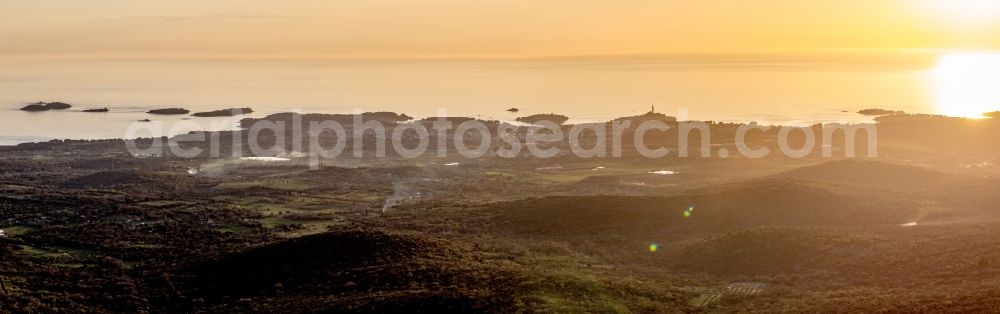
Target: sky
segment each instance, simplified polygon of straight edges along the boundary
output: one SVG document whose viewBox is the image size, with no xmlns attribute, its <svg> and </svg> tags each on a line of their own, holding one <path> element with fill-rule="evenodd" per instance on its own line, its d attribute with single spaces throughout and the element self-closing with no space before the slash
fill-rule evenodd
<svg viewBox="0 0 1000 314">
<path fill-rule="evenodd" d="M 0 56 L 123 56 L 146 57 L 171 56 L 213 57 L 257 56 L 262 57 L 358 57 L 389 58 L 510 57 L 700 53 L 786 53 L 921 49 L 968 49 L 989 50 L 1000 49 L 1000 0 L 640 0 L 558 0 L 538 1 L 516 0 L 383 0 L 343 1 L 295 0 L 270 1 L 252 0 L 185 0 L 163 1 L 135 0 L 2 0 L 0 4 Z"/>
</svg>

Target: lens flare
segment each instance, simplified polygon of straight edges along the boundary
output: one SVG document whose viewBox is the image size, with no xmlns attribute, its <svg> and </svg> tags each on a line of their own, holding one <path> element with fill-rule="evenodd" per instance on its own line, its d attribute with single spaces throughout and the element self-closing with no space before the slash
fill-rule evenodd
<svg viewBox="0 0 1000 314">
<path fill-rule="evenodd" d="M 650 253 L 655 253 L 658 249 L 658 244 L 654 242 L 654 243 L 649 244 L 648 249 Z"/>
</svg>

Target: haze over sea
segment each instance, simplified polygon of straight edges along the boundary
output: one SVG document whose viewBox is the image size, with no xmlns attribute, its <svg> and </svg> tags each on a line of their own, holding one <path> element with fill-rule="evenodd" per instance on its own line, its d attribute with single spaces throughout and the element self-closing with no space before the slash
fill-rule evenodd
<svg viewBox="0 0 1000 314">
<path fill-rule="evenodd" d="M 252 107 L 255 117 L 290 111 L 352 114 L 356 108 L 366 111 L 396 111 L 416 117 L 434 116 L 443 108 L 448 115 L 513 120 L 516 116 L 538 113 L 560 113 L 572 118 L 571 122 L 605 121 L 618 117 L 644 113 L 654 104 L 657 111 L 672 115 L 686 107 L 689 119 L 721 121 L 757 121 L 762 123 L 802 125 L 817 122 L 869 122 L 870 118 L 854 113 L 861 108 L 881 108 L 919 112 L 934 112 L 935 86 L 929 75 L 937 56 L 931 53 L 869 54 L 849 53 L 814 55 L 697 55 L 564 57 L 520 59 L 378 60 L 220 60 L 83 59 L 7 57 L 0 60 L 0 145 L 55 139 L 121 138 L 129 124 L 148 118 L 169 125 L 188 117 L 145 115 L 148 109 L 182 107 L 194 112 L 236 107 Z M 60 101 L 75 105 L 72 110 L 31 113 L 18 111 L 25 103 Z M 205 129 L 232 129 L 239 118 L 190 118 Z M 82 113 L 84 109 L 110 107 L 111 113 Z M 505 112 L 511 106 L 522 110 L 517 114 Z"/>
</svg>

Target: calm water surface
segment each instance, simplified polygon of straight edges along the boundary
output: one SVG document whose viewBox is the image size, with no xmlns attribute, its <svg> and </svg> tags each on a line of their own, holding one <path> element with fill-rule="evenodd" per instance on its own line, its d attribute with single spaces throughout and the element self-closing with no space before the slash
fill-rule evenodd
<svg viewBox="0 0 1000 314">
<path fill-rule="evenodd" d="M 0 60 L 0 141 L 0 145 L 64 138 L 78 139 L 121 138 L 129 125 L 147 117 L 162 126 L 160 134 L 141 135 L 168 135 L 170 126 L 180 121 L 213 130 L 234 128 L 238 118 L 189 118 L 181 116 L 151 116 L 143 113 L 152 108 L 182 107 L 198 112 L 246 105 L 258 111 L 253 116 L 297 110 L 304 112 L 350 113 L 357 109 L 368 111 L 395 111 L 418 117 L 434 116 L 443 108 L 450 116 L 466 116 L 507 120 L 517 116 L 504 110 L 516 106 L 522 115 L 537 113 L 559 113 L 572 117 L 572 122 L 601 121 L 646 112 L 654 104 L 657 111 L 675 116 L 684 107 L 691 119 L 725 121 L 755 121 L 780 124 L 803 124 L 815 122 L 864 122 L 870 120 L 853 112 L 865 108 L 884 108 L 920 112 L 933 112 L 934 86 L 928 76 L 934 61 L 925 57 L 817 57 L 781 57 L 653 56 L 649 57 L 615 57 L 436 61 L 418 60 L 260 61 L 124 61 L 13 59 Z M 28 102 L 61 101 L 76 105 L 70 110 L 33 113 L 17 111 Z M 111 113 L 82 113 L 82 109 L 110 107 Z"/>
</svg>

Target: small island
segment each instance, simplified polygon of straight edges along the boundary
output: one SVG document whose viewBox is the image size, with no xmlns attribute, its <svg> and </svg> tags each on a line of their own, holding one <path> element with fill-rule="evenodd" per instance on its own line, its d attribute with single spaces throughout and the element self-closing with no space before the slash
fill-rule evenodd
<svg viewBox="0 0 1000 314">
<path fill-rule="evenodd" d="M 186 114 L 190 113 L 190 111 L 182 108 L 167 108 L 165 109 L 157 109 L 151 110 L 147 112 L 148 114 L 169 115 L 177 115 Z"/>
<path fill-rule="evenodd" d="M 519 112 L 519 109 L 515 107 L 511 108 L 506 111 L 513 113 L 515 113 Z"/>
<path fill-rule="evenodd" d="M 66 103 L 58 102 L 50 102 L 52 103 L 48 103 L 44 106 L 50 110 L 63 110 L 72 108 L 72 105 Z"/>
<path fill-rule="evenodd" d="M 44 106 L 45 105 L 37 104 L 32 104 L 19 109 L 22 111 L 37 112 L 44 111 L 48 111 L 49 109 Z"/>
<path fill-rule="evenodd" d="M 533 124 L 543 121 L 550 121 L 560 125 L 564 123 L 569 120 L 569 117 L 562 115 L 551 113 L 553 114 L 537 114 L 529 116 L 516 118 L 516 121 L 521 122 Z"/>
<path fill-rule="evenodd" d="M 231 108 L 227 109 L 224 109 L 206 112 L 200 112 L 192 114 L 192 116 L 199 117 L 231 117 L 233 116 L 249 114 L 255 112 L 250 108 Z"/>
<path fill-rule="evenodd" d="M 29 105 L 19 109 L 23 111 L 37 112 L 53 110 L 63 110 L 72 108 L 72 106 L 68 104 L 60 102 L 53 102 L 49 103 L 40 102 Z"/>
<path fill-rule="evenodd" d="M 870 116 L 885 116 L 890 115 L 905 114 L 905 112 L 901 111 L 882 109 L 864 109 L 857 112 L 858 114 Z"/>
<path fill-rule="evenodd" d="M 87 109 L 82 112 L 89 113 L 105 113 L 111 111 L 107 108 L 97 108 L 93 109 Z"/>
</svg>

